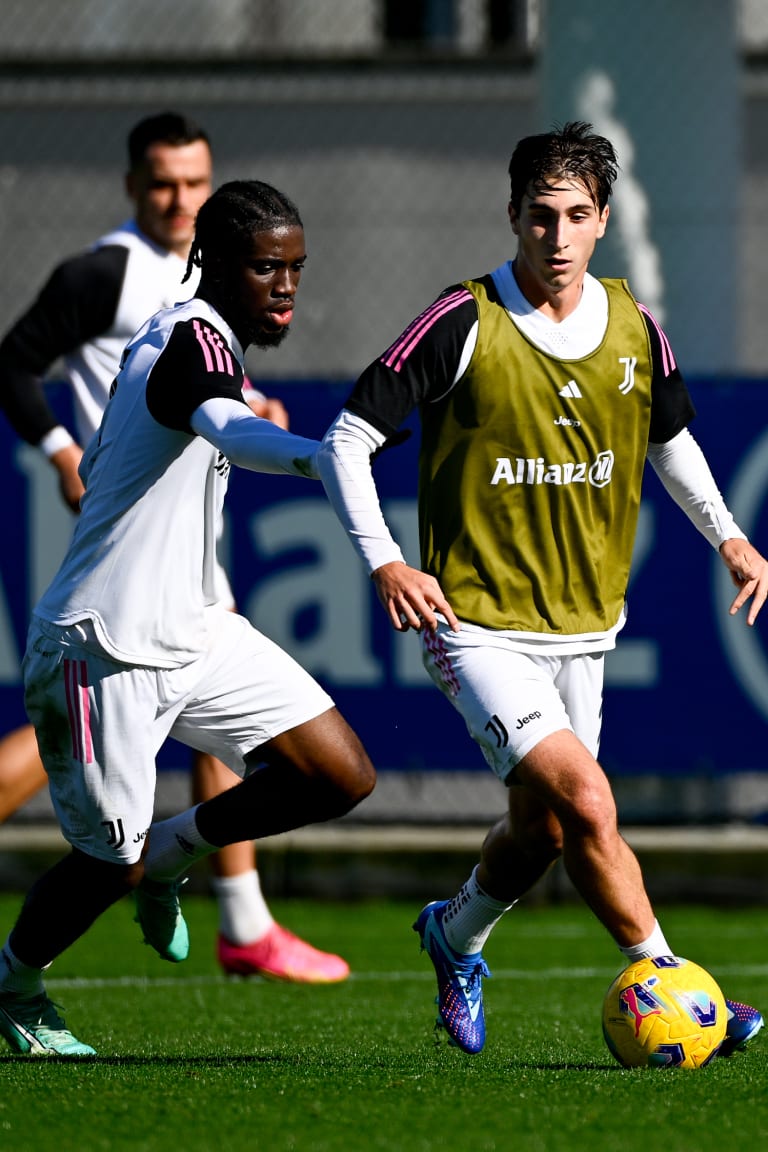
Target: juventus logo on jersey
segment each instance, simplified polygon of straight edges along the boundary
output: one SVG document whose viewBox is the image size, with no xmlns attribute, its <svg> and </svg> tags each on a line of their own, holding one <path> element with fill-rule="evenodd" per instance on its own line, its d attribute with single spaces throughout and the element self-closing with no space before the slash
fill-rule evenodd
<svg viewBox="0 0 768 1152">
<path fill-rule="evenodd" d="M 618 385 L 619 391 L 625 395 L 633 389 L 634 385 L 634 372 L 637 361 L 637 357 L 633 356 L 619 357 L 619 362 L 625 366 L 625 373 L 623 381 Z"/>
</svg>

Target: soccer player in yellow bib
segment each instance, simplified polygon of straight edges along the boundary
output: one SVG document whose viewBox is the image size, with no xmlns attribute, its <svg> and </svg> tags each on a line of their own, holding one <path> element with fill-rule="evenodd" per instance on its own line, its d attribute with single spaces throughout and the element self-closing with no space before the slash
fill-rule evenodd
<svg viewBox="0 0 768 1152">
<path fill-rule="evenodd" d="M 738 589 L 730 612 L 746 607 L 752 625 L 768 593 L 768 565 L 732 520 L 701 451 L 686 427 L 695 413 L 666 335 L 622 280 L 597 280 L 587 269 L 609 220 L 609 198 L 619 169 L 614 147 L 587 124 L 577 122 L 519 141 L 511 160 L 509 217 L 517 242 L 517 255 L 491 273 L 447 288 L 362 374 L 323 443 L 318 463 L 329 497 L 371 576 L 394 630 L 420 632 L 424 663 L 436 685 L 459 711 L 490 767 L 508 787 L 508 811 L 488 833 L 476 868 L 456 896 L 424 907 L 414 926 L 437 970 L 438 1024 L 464 1052 L 477 1053 L 485 1043 L 482 948 L 495 924 L 561 855 L 572 882 L 627 959 L 671 953 L 647 896 L 638 861 L 619 831 L 614 796 L 598 760 L 604 659 L 625 621 L 625 599 L 646 458 L 672 496 L 719 553 Z M 415 406 L 420 411 L 422 434 L 419 469 L 420 570 L 407 565 L 381 514 L 369 458 Z M 744 1047 L 764 1023 L 758 1010 L 729 1001 L 729 1026 L 722 1054 Z"/>
</svg>

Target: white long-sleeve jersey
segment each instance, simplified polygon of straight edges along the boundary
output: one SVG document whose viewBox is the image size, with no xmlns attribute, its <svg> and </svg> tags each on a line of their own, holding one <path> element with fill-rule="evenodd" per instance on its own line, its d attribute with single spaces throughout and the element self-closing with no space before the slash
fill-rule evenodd
<svg viewBox="0 0 768 1152">
<path fill-rule="evenodd" d="M 166 668 L 181 666 L 199 656 L 208 646 L 205 608 L 216 601 L 214 586 L 216 533 L 232 460 L 248 469 L 315 477 L 317 442 L 290 434 L 253 415 L 242 398 L 244 350 L 226 321 L 206 302 L 197 298 L 153 316 L 130 342 L 98 435 L 91 441 L 80 468 L 86 491 L 72 541 L 60 569 L 34 610 L 36 616 L 62 626 L 88 619 L 103 650 L 123 663 Z"/>
</svg>

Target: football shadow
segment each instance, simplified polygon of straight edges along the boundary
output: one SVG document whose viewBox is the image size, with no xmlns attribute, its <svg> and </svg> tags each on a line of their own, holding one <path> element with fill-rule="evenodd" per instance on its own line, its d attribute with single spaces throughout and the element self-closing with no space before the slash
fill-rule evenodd
<svg viewBox="0 0 768 1152">
<path fill-rule="evenodd" d="M 585 1062 L 551 1061 L 522 1060 L 516 1059 L 509 1062 L 509 1068 L 517 1070 L 564 1071 L 586 1072 L 591 1071 L 615 1071 L 620 1072 L 624 1070 L 614 1061 L 604 1063 L 596 1061 Z"/>
</svg>

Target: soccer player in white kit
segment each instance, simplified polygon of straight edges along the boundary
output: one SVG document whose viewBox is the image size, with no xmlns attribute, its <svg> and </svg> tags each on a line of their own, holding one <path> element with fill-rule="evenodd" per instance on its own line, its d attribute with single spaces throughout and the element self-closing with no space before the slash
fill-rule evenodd
<svg viewBox="0 0 768 1152">
<path fill-rule="evenodd" d="M 345 408 L 324 439 L 318 463 L 331 500 L 370 573 L 394 629 L 421 632 L 424 663 L 434 682 L 461 715 L 490 768 L 508 787 L 508 812 L 487 834 L 477 867 L 455 898 L 427 904 L 414 925 L 438 975 L 438 1025 L 463 1052 L 478 1053 L 486 1042 L 481 981 L 488 973 L 481 950 L 495 924 L 561 855 L 574 886 L 630 961 L 671 952 L 646 894 L 638 861 L 619 832 L 614 797 L 598 760 L 604 652 L 613 647 L 625 619 L 625 596 L 646 457 L 694 524 L 718 551 L 739 590 L 730 612 L 750 602 L 746 621 L 753 624 L 768 593 L 768 564 L 737 528 L 686 425 L 695 413 L 666 336 L 621 280 L 598 280 L 586 271 L 596 244 L 605 232 L 617 162 L 613 146 L 581 122 L 520 141 L 511 159 L 509 218 L 517 240 L 517 257 L 484 276 L 451 286 L 361 375 Z M 419 489 L 421 570 L 408 567 L 382 516 L 370 467 L 370 454 L 417 407 L 421 418 Z M 720 1053 L 727 1055 L 748 1043 L 764 1024 L 758 1010 L 729 1000 L 728 1031 Z"/>
<path fill-rule="evenodd" d="M 124 347 L 150 315 L 192 296 L 199 280 L 196 267 L 183 284 L 197 210 L 211 193 L 212 158 L 209 139 L 200 124 L 176 112 L 164 112 L 141 119 L 129 132 L 126 190 L 134 208 L 133 217 L 100 238 L 86 251 L 68 258 L 56 267 L 33 303 L 12 326 L 0 344 L 0 404 L 18 435 L 44 453 L 55 470 L 63 499 L 77 513 L 83 489 L 78 469 L 82 452 L 99 425 Z M 342 981 L 350 970 L 343 957 L 319 950 L 274 920 L 261 888 L 252 843 L 229 845 L 210 859 L 211 883 L 220 911 L 216 954 L 223 970 L 307 983 Z M 47 782 L 32 727 L 27 725 L 0 739 L 0 821 L 5 820 Z M 61 358 L 73 401 L 77 443 L 62 425 L 46 399 L 42 375 Z M 206 800 L 237 780 L 216 758 L 197 752 L 192 758 L 191 785 L 194 800 Z M 288 414 L 280 400 L 258 393 L 246 382 L 246 398 L 256 413 L 288 428 Z M 221 564 L 216 573 L 219 601 L 234 609 L 234 597 Z"/>
<path fill-rule="evenodd" d="M 249 345 L 276 347 L 287 333 L 306 255 L 299 211 L 283 193 L 255 180 L 225 184 L 200 208 L 189 266 L 201 266 L 200 286 L 192 300 L 153 316 L 128 345 L 98 434 L 88 445 L 80 470 L 86 488 L 72 541 L 57 575 L 35 608 L 24 662 L 25 704 L 35 728 L 60 826 L 73 850 L 34 884 L 0 954 L 0 1031 L 15 1052 L 83 1056 L 95 1050 L 73 1037 L 45 992 L 42 971 L 118 898 L 133 890 L 144 938 L 167 960 L 182 960 L 188 952 L 188 936 L 177 898 L 178 882 L 192 862 L 229 843 L 252 839 L 343 815 L 370 793 L 376 776 L 364 749 L 324 691 L 295 661 L 238 615 L 218 604 L 215 587 L 217 529 L 231 465 L 316 478 L 316 442 L 293 435 L 252 414 L 242 396 L 244 352 Z M 168 820 L 152 824 L 156 752 L 168 735 L 219 758 L 244 778 L 239 785 Z"/>
</svg>

